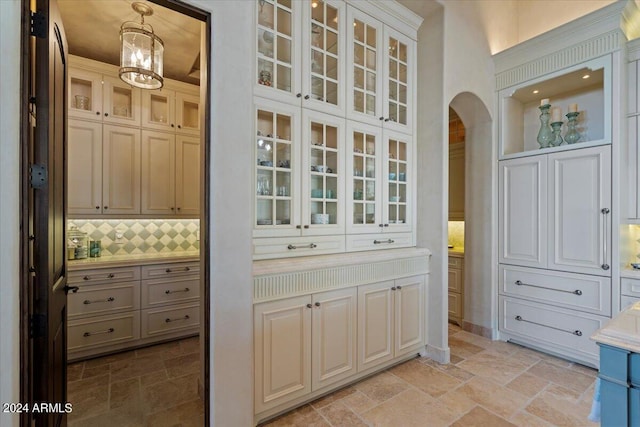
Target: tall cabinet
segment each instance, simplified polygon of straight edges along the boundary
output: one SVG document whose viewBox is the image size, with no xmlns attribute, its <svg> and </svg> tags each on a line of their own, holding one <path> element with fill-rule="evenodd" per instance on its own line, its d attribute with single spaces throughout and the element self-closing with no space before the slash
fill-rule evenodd
<svg viewBox="0 0 640 427">
<path fill-rule="evenodd" d="M 576 21 L 496 55 L 496 77 L 499 114 L 498 169 L 498 326 L 500 338 L 528 345 L 593 366 L 598 366 L 598 348 L 589 337 L 611 318 L 617 307 L 618 287 L 613 285 L 619 275 L 617 230 L 621 213 L 616 175 L 621 155 L 618 117 L 621 109 L 621 64 L 624 35 L 619 28 L 620 6 L 613 6 L 600 13 L 601 26 L 597 31 Z M 551 121 L 561 122 L 550 143 L 539 136 Z M 575 126 L 580 138 L 574 142 L 569 131 L 577 115 Z M 570 40 L 562 35 L 569 30 L 581 35 Z M 550 104 L 549 116 L 544 116 L 545 104 Z M 609 31 L 601 32 L 608 25 Z"/>
</svg>

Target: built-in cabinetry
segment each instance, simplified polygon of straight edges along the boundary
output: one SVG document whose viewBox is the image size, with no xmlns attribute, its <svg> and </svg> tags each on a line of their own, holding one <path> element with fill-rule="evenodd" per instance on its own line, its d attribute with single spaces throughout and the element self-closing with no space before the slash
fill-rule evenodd
<svg viewBox="0 0 640 427">
<path fill-rule="evenodd" d="M 68 213 L 70 217 L 139 216 L 195 216 L 199 215 L 200 150 L 199 141 L 200 117 L 197 87 L 165 79 L 165 86 L 177 88 L 157 91 L 144 91 L 128 86 L 119 80 L 116 67 L 83 58 L 70 56 L 68 110 L 69 119 L 68 134 L 68 188 Z"/>
<path fill-rule="evenodd" d="M 465 203 L 465 143 L 461 142 L 449 145 L 449 221 L 464 221 Z"/>
<path fill-rule="evenodd" d="M 464 253 L 449 252 L 448 259 L 448 320 L 461 326 L 464 318 Z"/>
<path fill-rule="evenodd" d="M 502 339 L 515 341 L 594 366 L 598 366 L 598 348 L 588 337 L 612 317 L 618 301 L 617 283 L 618 267 L 618 227 L 620 214 L 616 170 L 619 162 L 620 144 L 619 117 L 623 34 L 619 27 L 621 8 L 612 6 L 599 17 L 593 16 L 584 19 L 599 19 L 602 26 L 597 31 L 576 21 L 496 55 L 496 77 L 499 114 L 498 176 L 498 298 L 499 334 Z M 549 122 L 557 123 L 558 130 L 550 141 L 540 137 L 549 126 Z M 577 115 L 575 127 L 580 137 L 571 139 L 570 130 Z M 579 33 L 580 37 L 569 40 L 564 36 L 569 33 Z"/>
<path fill-rule="evenodd" d="M 387 251 L 364 252 L 353 254 L 349 260 L 342 255 L 327 255 L 303 259 L 295 263 L 279 260 L 255 261 L 254 266 L 254 310 L 255 412 L 257 421 L 297 405 L 413 355 L 424 350 L 425 342 L 426 293 L 429 253 L 423 249 L 410 248 Z M 295 280 L 304 276 L 306 280 Z"/>
<path fill-rule="evenodd" d="M 640 152 L 639 148 L 640 126 L 640 87 L 639 83 L 640 73 L 640 39 L 627 42 L 627 57 L 629 61 L 627 68 L 627 128 L 628 154 L 625 158 L 628 172 L 628 191 L 626 195 L 627 205 L 627 211 L 626 216 L 631 220 L 636 220 L 640 219 Z"/>
<path fill-rule="evenodd" d="M 385 5 L 373 6 L 366 14 L 340 0 L 305 2 L 266 0 L 257 3 L 256 16 L 257 26 L 255 104 L 255 195 L 254 258 L 259 259 L 411 246 L 415 244 L 414 230 L 415 212 L 413 177 L 415 165 L 414 125 L 416 24 L 420 20 L 409 12 L 392 15 Z M 399 16 L 403 16 L 411 25 L 400 25 Z M 394 30 L 393 25 L 399 26 L 406 34 Z"/>
<path fill-rule="evenodd" d="M 198 262 L 167 262 L 158 264 L 112 267 L 99 267 L 95 263 L 89 268 L 73 268 L 69 273 L 68 286 L 79 288 L 68 293 L 68 355 L 71 360 L 112 352 L 174 338 L 197 334 L 199 329 L 199 295 L 200 283 Z"/>
</svg>

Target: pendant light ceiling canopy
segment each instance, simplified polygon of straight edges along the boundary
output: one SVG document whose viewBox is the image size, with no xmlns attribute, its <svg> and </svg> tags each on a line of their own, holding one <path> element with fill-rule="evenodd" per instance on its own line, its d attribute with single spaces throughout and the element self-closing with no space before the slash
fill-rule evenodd
<svg viewBox="0 0 640 427">
<path fill-rule="evenodd" d="M 160 89 L 163 85 L 163 63 L 164 43 L 154 32 L 152 26 L 144 23 L 144 17 L 153 15 L 153 10 L 147 3 L 135 2 L 130 5 L 136 13 L 140 14 L 141 22 L 126 21 L 121 25 L 120 36 L 120 65 L 119 74 L 121 79 L 130 85 L 144 89 Z"/>
</svg>

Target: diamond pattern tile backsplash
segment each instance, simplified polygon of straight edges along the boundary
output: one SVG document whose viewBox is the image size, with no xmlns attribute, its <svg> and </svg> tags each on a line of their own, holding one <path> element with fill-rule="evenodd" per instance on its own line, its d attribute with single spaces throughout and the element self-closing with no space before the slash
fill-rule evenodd
<svg viewBox="0 0 640 427">
<path fill-rule="evenodd" d="M 87 233 L 90 240 L 101 240 L 102 256 L 193 251 L 197 252 L 199 248 L 199 220 L 116 220 L 90 220 L 74 219 L 67 221 L 67 228 L 76 227 L 81 231 Z M 116 233 L 122 233 L 122 239 L 117 243 Z"/>
</svg>

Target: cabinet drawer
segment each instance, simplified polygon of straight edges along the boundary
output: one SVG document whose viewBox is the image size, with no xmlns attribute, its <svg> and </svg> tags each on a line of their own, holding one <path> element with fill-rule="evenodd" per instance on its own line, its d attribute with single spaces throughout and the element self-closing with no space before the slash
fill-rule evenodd
<svg viewBox="0 0 640 427">
<path fill-rule="evenodd" d="M 621 295 L 621 300 L 620 309 L 622 310 L 627 307 L 638 302 L 640 302 L 640 298 Z"/>
<path fill-rule="evenodd" d="M 458 292 L 456 293 L 461 293 L 463 288 L 463 271 L 459 269 L 453 269 L 449 268 L 448 273 L 448 287 L 449 291 Z"/>
<path fill-rule="evenodd" d="M 287 257 L 306 256 L 344 252 L 345 246 L 345 241 L 344 236 L 310 236 L 308 237 L 274 238 L 257 238 L 253 240 L 254 252 L 254 259 L 266 259 Z"/>
<path fill-rule="evenodd" d="M 460 318 L 462 314 L 462 295 L 458 293 L 450 292 L 448 294 L 448 313 L 450 317 Z"/>
<path fill-rule="evenodd" d="M 142 279 L 150 279 L 190 275 L 199 275 L 200 271 L 200 266 L 198 261 L 193 262 L 171 263 L 156 265 L 142 266 Z"/>
<path fill-rule="evenodd" d="M 115 284 L 103 285 L 80 285 L 78 292 L 67 294 L 67 299 L 68 315 L 69 319 L 87 315 L 99 315 L 130 310 L 136 310 L 140 308 L 140 300 L 139 281 L 134 282 L 123 282 Z"/>
<path fill-rule="evenodd" d="M 134 311 L 116 315 L 102 316 L 85 319 L 69 321 L 67 330 L 68 338 L 68 350 L 71 351 L 103 346 L 134 340 L 140 338 L 140 318 L 139 311 Z"/>
<path fill-rule="evenodd" d="M 374 234 L 351 235 L 347 236 L 347 251 L 361 251 L 386 249 L 408 247 L 413 246 L 413 237 L 412 233 L 378 233 Z"/>
<path fill-rule="evenodd" d="M 640 298 L 640 280 L 622 277 L 621 280 L 621 294 L 638 298 Z"/>
<path fill-rule="evenodd" d="M 453 268 L 462 269 L 463 267 L 463 258 L 459 257 L 455 257 L 450 255 L 448 257 L 448 264 L 449 268 Z"/>
<path fill-rule="evenodd" d="M 530 268 L 500 265 L 499 269 L 500 293 L 506 295 L 525 298 L 554 305 L 607 316 L 611 314 L 611 279 L 605 277 L 550 271 L 542 271 Z"/>
<path fill-rule="evenodd" d="M 141 310 L 142 320 L 142 337 L 146 338 L 184 330 L 190 330 L 198 327 L 199 323 L 200 311 L 199 304 L 164 307 Z"/>
<path fill-rule="evenodd" d="M 585 360 L 598 360 L 598 347 L 594 341 L 589 339 L 592 334 L 610 320 L 609 318 L 541 304 L 537 303 L 500 296 L 499 317 L 499 327 L 501 332 L 505 332 L 513 336 L 520 336 L 526 340 L 539 342 L 541 346 L 560 353 L 565 352 Z"/>
<path fill-rule="evenodd" d="M 140 279 L 140 267 L 121 267 L 117 268 L 92 269 L 73 271 L 69 272 L 68 281 L 69 284 L 89 283 L 111 283 L 127 281 L 134 281 Z"/>
<path fill-rule="evenodd" d="M 142 307 L 145 308 L 162 305 L 197 301 L 199 297 L 199 293 L 200 281 L 199 276 L 193 277 L 189 276 L 154 280 L 146 280 L 142 281 Z"/>
</svg>

